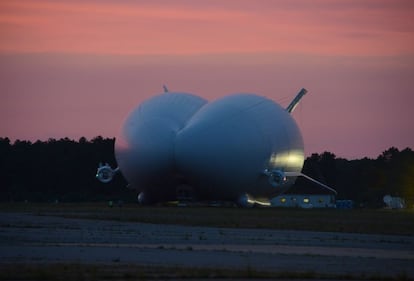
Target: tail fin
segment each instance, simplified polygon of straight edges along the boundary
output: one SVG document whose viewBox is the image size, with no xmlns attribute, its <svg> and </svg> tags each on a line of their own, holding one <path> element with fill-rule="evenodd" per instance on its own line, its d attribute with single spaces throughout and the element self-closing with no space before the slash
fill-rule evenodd
<svg viewBox="0 0 414 281">
<path fill-rule="evenodd" d="M 293 112 L 293 111 L 301 99 L 307 92 L 308 91 L 304 88 L 303 87 L 300 91 L 288 106 L 286 109 L 289 113 Z"/>
</svg>

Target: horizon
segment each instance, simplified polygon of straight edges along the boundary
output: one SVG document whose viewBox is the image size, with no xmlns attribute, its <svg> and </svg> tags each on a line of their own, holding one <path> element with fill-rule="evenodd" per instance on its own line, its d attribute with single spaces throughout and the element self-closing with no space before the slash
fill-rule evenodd
<svg viewBox="0 0 414 281">
<path fill-rule="evenodd" d="M 142 1 L 58 1 L 42 0 L 36 1 L 0 2 L 0 137 L 33 141 L 40 140 L 68 138 L 77 140 L 83 136 L 90 139 L 96 136 L 115 137 L 128 113 L 146 99 L 162 91 L 164 83 L 172 91 L 181 91 L 196 94 L 210 101 L 232 93 L 247 92 L 265 96 L 286 107 L 302 87 L 309 91 L 292 114 L 303 135 L 306 155 L 328 151 L 344 159 L 375 158 L 390 147 L 401 149 L 414 147 L 414 131 L 412 120 L 414 77 L 414 2 L 405 0 L 393 1 L 336 1 L 320 0 L 309 2 L 304 0 L 250 1 L 225 2 L 217 0 L 198 2 L 184 0 L 148 2 Z"/>
<path fill-rule="evenodd" d="M 33 140 L 17 139 L 13 140 L 7 137 L 0 137 L 0 141 L 5 140 L 9 140 L 12 146 L 19 142 L 25 142 L 31 145 L 35 144 L 39 142 L 44 143 L 48 143 L 52 141 L 67 141 L 74 142 L 80 144 L 82 139 L 87 142 L 92 143 L 96 139 L 101 138 L 104 140 L 112 140 L 116 141 L 116 137 L 104 137 L 99 135 L 89 139 L 83 136 L 78 139 L 71 138 L 67 137 L 59 138 L 60 139 L 51 138 L 44 140 L 36 139 L 38 140 Z M 401 148 L 391 146 L 379 154 L 375 157 L 370 157 L 364 156 L 357 158 L 350 159 L 338 156 L 334 151 L 311 152 L 311 153 L 305 155 L 305 160 L 313 155 L 318 154 L 316 155 L 321 155 L 325 153 L 332 153 L 335 157 L 335 159 L 343 159 L 348 161 L 357 160 L 367 159 L 374 160 L 381 156 L 385 152 L 393 149 L 397 149 L 399 153 L 407 149 L 413 151 L 413 148 L 409 147 Z"/>
</svg>

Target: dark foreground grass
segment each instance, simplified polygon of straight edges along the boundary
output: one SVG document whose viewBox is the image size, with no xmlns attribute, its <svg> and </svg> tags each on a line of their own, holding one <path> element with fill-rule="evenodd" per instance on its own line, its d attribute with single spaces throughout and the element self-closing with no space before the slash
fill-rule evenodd
<svg viewBox="0 0 414 281">
<path fill-rule="evenodd" d="M 162 224 L 240 228 L 261 228 L 285 230 L 296 230 L 342 232 L 378 234 L 414 235 L 414 210 L 357 209 L 351 210 L 327 209 L 262 208 L 203 207 L 144 207 L 133 204 L 110 208 L 105 204 L 101 203 L 81 204 L 38 204 L 9 203 L 0 205 L 0 212 L 26 212 L 38 215 L 49 215 L 75 218 L 108 220 Z"/>
<path fill-rule="evenodd" d="M 238 279 L 261 279 L 278 280 L 276 279 L 291 280 L 297 279 L 304 280 L 321 280 L 325 279 L 334 280 L 409 280 L 406 274 L 402 273 L 395 276 L 362 275 L 320 274 L 313 272 L 301 272 L 287 271 L 277 272 L 259 271 L 249 267 L 238 269 L 212 268 L 161 267 L 155 266 L 138 266 L 129 264 L 123 265 L 106 265 L 84 264 L 32 264 L 0 264 L 0 280 L 75 280 L 144 280 L 159 279 L 163 280 L 174 279 Z"/>
</svg>

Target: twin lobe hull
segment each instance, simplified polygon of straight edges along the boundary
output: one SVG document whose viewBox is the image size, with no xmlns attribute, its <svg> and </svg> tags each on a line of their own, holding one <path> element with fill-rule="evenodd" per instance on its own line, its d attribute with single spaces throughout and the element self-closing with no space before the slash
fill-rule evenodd
<svg viewBox="0 0 414 281">
<path fill-rule="evenodd" d="M 194 95 L 182 93 L 165 93 L 149 99 L 132 112 L 125 123 L 120 136 L 116 141 L 115 151 L 118 164 L 121 171 L 130 183 L 154 201 L 170 200 L 175 198 L 181 185 L 191 186 L 191 194 L 197 199 L 234 200 L 246 194 L 258 198 L 268 198 L 283 191 L 282 187 L 276 188 L 269 183 L 262 171 L 275 169 L 287 172 L 300 172 L 304 161 L 303 144 L 300 132 L 294 120 L 288 112 L 272 100 L 252 94 L 234 94 L 209 103 Z M 289 187 L 286 183 L 283 188 Z"/>
</svg>

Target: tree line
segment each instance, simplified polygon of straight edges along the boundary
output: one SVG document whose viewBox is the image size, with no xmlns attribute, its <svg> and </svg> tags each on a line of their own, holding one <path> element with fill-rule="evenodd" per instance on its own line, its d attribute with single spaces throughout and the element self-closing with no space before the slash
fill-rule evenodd
<svg viewBox="0 0 414 281">
<path fill-rule="evenodd" d="M 11 145 L 9 138 L 0 138 L 0 145 L 1 201 L 24 201 L 49 202 L 60 201 L 67 202 L 113 200 L 128 200 L 131 196 L 136 199 L 136 195 L 126 188 L 120 188 L 126 186 L 125 180 L 117 175 L 111 183 L 101 184 L 95 177 L 99 161 L 105 161 L 112 166 L 116 166 L 113 150 L 114 139 L 99 136 L 89 141 L 83 137 L 76 141 L 66 138 L 58 140 L 54 139 L 43 141 L 30 142 L 17 140 Z"/>
<path fill-rule="evenodd" d="M 305 160 L 303 171 L 306 174 L 332 187 L 338 192 L 337 199 L 346 199 L 353 200 L 357 206 L 370 207 L 378 208 L 384 206 L 383 197 L 387 195 L 404 198 L 408 207 L 414 207 L 414 152 L 409 148 L 399 151 L 396 147 L 391 147 L 385 151 L 375 159 L 366 158 L 354 160 L 349 160 L 336 157 L 332 152 L 325 152 L 321 154 L 313 154 Z M 303 179 L 298 179 L 292 189 L 297 189 L 303 192 L 306 189 L 311 190 L 316 188 L 314 184 L 305 183 Z"/>
<path fill-rule="evenodd" d="M 103 184 L 96 180 L 95 175 L 99 162 L 106 162 L 115 168 L 116 162 L 114 155 L 114 138 L 104 138 L 99 136 L 89 140 L 83 137 L 76 141 L 67 138 L 33 142 L 17 140 L 13 143 L 7 138 L 0 138 L 0 190 L 1 194 L 0 201 L 22 201 L 53 202 L 57 200 L 63 202 L 95 201 L 110 200 L 136 201 L 136 192 L 124 187 L 128 184 L 123 177 L 118 174 L 110 184 Z M 326 152 L 319 154 L 313 154 L 305 160 L 303 172 L 308 175 L 332 187 L 338 191 L 337 199 L 351 199 L 358 205 L 369 207 L 383 207 L 382 197 L 387 194 L 402 197 L 406 200 L 407 206 L 414 206 L 414 152 L 409 148 L 400 151 L 392 146 L 375 159 L 366 158 L 354 160 L 349 160 L 336 157 L 332 152 Z M 311 193 L 321 192 L 316 186 L 303 179 L 299 178 L 291 189 L 292 192 Z"/>
</svg>

